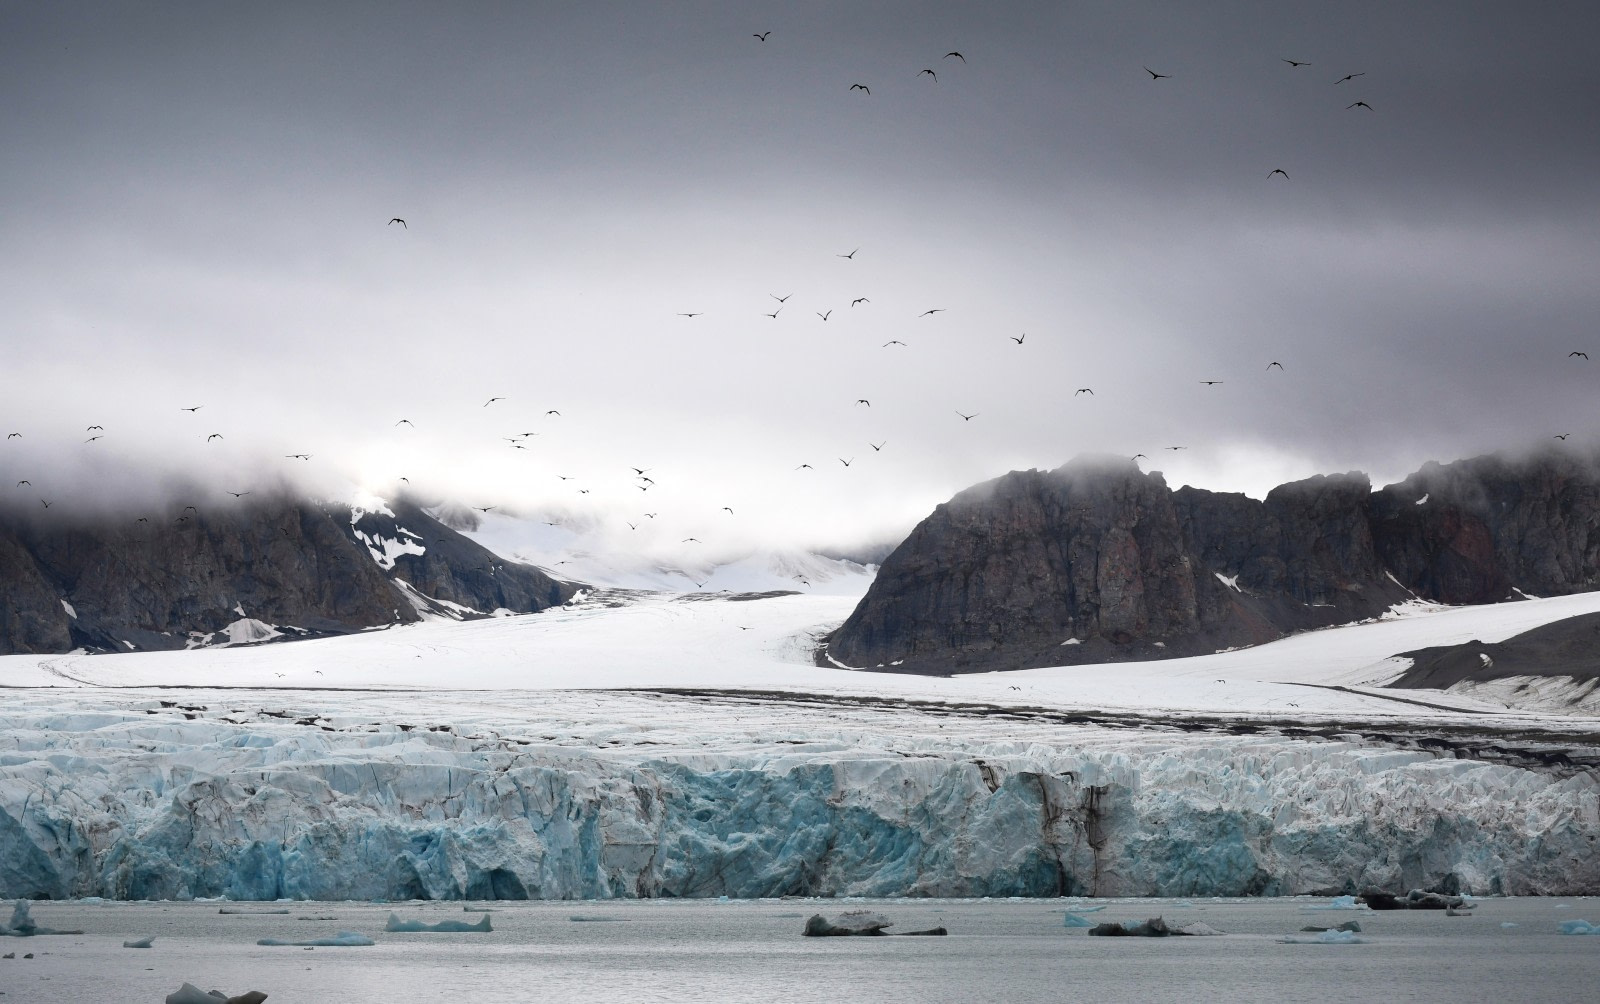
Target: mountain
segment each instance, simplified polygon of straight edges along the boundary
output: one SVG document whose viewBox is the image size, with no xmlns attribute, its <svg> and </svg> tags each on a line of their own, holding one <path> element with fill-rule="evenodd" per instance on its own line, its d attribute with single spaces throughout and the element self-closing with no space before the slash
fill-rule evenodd
<svg viewBox="0 0 1600 1004">
<path fill-rule="evenodd" d="M 1397 603 L 1416 598 L 1460 605 L 1584 591 L 1600 586 L 1600 475 L 1594 457 L 1569 449 L 1548 449 L 1522 459 L 1496 455 L 1426 466 L 1405 480 L 1375 492 L 1363 473 L 1320 476 L 1276 487 L 1264 500 L 1186 487 L 1170 491 L 1163 478 L 1121 458 L 1081 457 L 1052 472 L 1015 472 L 959 493 L 924 520 L 889 558 L 854 612 L 829 640 L 825 656 L 839 664 L 909 672 L 946 673 L 1192 655 L 1272 640 L 1288 633 L 1373 617 Z"/>
<path fill-rule="evenodd" d="M 473 618 L 499 611 L 531 612 L 564 602 L 579 588 L 525 565 L 505 561 L 407 502 L 319 503 L 281 497 L 213 505 L 143 518 L 0 510 L 0 654 L 62 652 L 77 648 L 102 652 L 181 648 L 345 633 L 432 617 Z"/>
</svg>

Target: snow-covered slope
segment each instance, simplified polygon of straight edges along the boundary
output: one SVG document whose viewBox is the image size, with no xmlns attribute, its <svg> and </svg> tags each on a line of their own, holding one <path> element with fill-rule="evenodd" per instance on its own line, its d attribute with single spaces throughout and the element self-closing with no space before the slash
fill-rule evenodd
<svg viewBox="0 0 1600 1004">
<path fill-rule="evenodd" d="M 1234 894 L 1444 886 L 1480 893 L 1600 892 L 1600 796 L 1589 743 L 1596 721 L 1519 712 L 1464 697 L 1368 688 L 1400 671 L 1388 654 L 1456 641 L 1503 638 L 1549 620 L 1600 608 L 1600 595 L 1458 610 L 1420 607 L 1390 619 L 1198 659 L 939 680 L 813 666 L 813 645 L 849 610 L 850 597 L 632 594 L 613 590 L 534 616 L 432 624 L 255 649 L 0 660 L 0 676 L 15 686 L 0 715 L 0 895 L 407 897 L 718 895 Z"/>
</svg>

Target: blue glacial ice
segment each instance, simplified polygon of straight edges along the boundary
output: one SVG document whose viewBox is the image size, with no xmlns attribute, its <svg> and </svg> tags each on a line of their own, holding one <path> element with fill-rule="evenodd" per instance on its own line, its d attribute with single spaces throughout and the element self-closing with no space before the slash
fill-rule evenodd
<svg viewBox="0 0 1600 1004">
<path fill-rule="evenodd" d="M 985 722 L 964 735 L 896 721 L 849 733 L 818 719 L 787 726 L 782 743 L 734 735 L 730 724 L 594 725 L 577 741 L 550 742 L 557 729 L 408 731 L 368 717 L 332 728 L 272 718 L 244 721 L 115 707 L 102 710 L 0 712 L 0 890 L 5 897 L 279 900 L 833 896 L 1239 896 L 1441 887 L 1479 894 L 1568 895 L 1600 893 L 1600 781 L 1586 773 L 1559 773 L 1345 741 L 1060 727 L 1009 740 Z"/>
</svg>

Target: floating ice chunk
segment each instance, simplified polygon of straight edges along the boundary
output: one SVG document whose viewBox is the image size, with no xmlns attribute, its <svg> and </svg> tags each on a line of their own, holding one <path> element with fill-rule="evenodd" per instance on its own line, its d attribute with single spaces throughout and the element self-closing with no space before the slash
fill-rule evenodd
<svg viewBox="0 0 1600 1004">
<path fill-rule="evenodd" d="M 267 938 L 258 940 L 256 944 L 260 946 L 277 947 L 364 947 L 376 945 L 373 940 L 357 932 L 340 931 L 330 938 L 319 938 L 295 941 Z"/>
<path fill-rule="evenodd" d="M 1562 921 L 1560 925 L 1562 935 L 1600 935 L 1600 925 L 1594 925 L 1585 920 Z"/>
<path fill-rule="evenodd" d="M 1507 928 L 1514 928 L 1520 925 L 1514 922 L 1501 922 L 1500 927 L 1504 929 Z"/>
<path fill-rule="evenodd" d="M 259 1004 L 267 999 L 268 995 L 260 991 L 252 991 L 230 997 L 218 991 L 203 992 L 191 984 L 184 982 L 178 991 L 165 997 L 166 1004 Z"/>
<path fill-rule="evenodd" d="M 400 919 L 396 913 L 390 913 L 385 926 L 385 931 L 393 933 L 487 933 L 491 931 L 491 919 L 487 914 L 475 923 L 452 920 L 445 920 L 430 924 L 416 920 L 405 921 Z"/>
<path fill-rule="evenodd" d="M 1188 936 L 1224 936 L 1225 932 L 1218 930 L 1203 922 L 1198 921 L 1175 929 L 1173 933 Z"/>
<path fill-rule="evenodd" d="M 148 936 L 144 938 L 133 940 L 127 940 L 122 943 L 122 947 L 126 948 L 143 949 L 147 949 L 152 947 L 154 936 Z"/>
<path fill-rule="evenodd" d="M 1336 896 L 1326 904 L 1306 906 L 1302 909 L 1309 911 L 1342 910 L 1369 910 L 1366 905 L 1358 903 L 1353 895 Z"/>
<path fill-rule="evenodd" d="M 1091 928 L 1095 926 L 1095 923 L 1075 913 L 1069 911 L 1064 914 L 1063 927 L 1071 929 L 1076 928 Z"/>
<path fill-rule="evenodd" d="M 1332 929 L 1320 933 L 1312 937 L 1305 937 L 1294 935 L 1285 936 L 1280 941 L 1287 944 L 1365 944 L 1367 940 L 1358 936 L 1355 932 Z"/>
</svg>

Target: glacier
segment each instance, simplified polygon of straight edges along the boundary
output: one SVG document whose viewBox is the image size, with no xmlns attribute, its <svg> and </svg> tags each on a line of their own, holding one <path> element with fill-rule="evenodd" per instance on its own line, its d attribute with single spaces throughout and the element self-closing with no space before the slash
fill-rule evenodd
<svg viewBox="0 0 1600 1004">
<path fill-rule="evenodd" d="M 1456 756 L 1450 749 L 1408 748 L 1355 732 L 1322 735 L 1074 724 L 1008 711 L 638 692 L 525 691 L 439 694 L 239 691 L 160 692 L 15 690 L 0 715 L 0 896 L 25 898 L 402 900 L 655 897 L 890 896 L 1239 896 L 1436 888 L 1482 895 L 1600 893 L 1600 787 L 1592 770 Z"/>
</svg>

